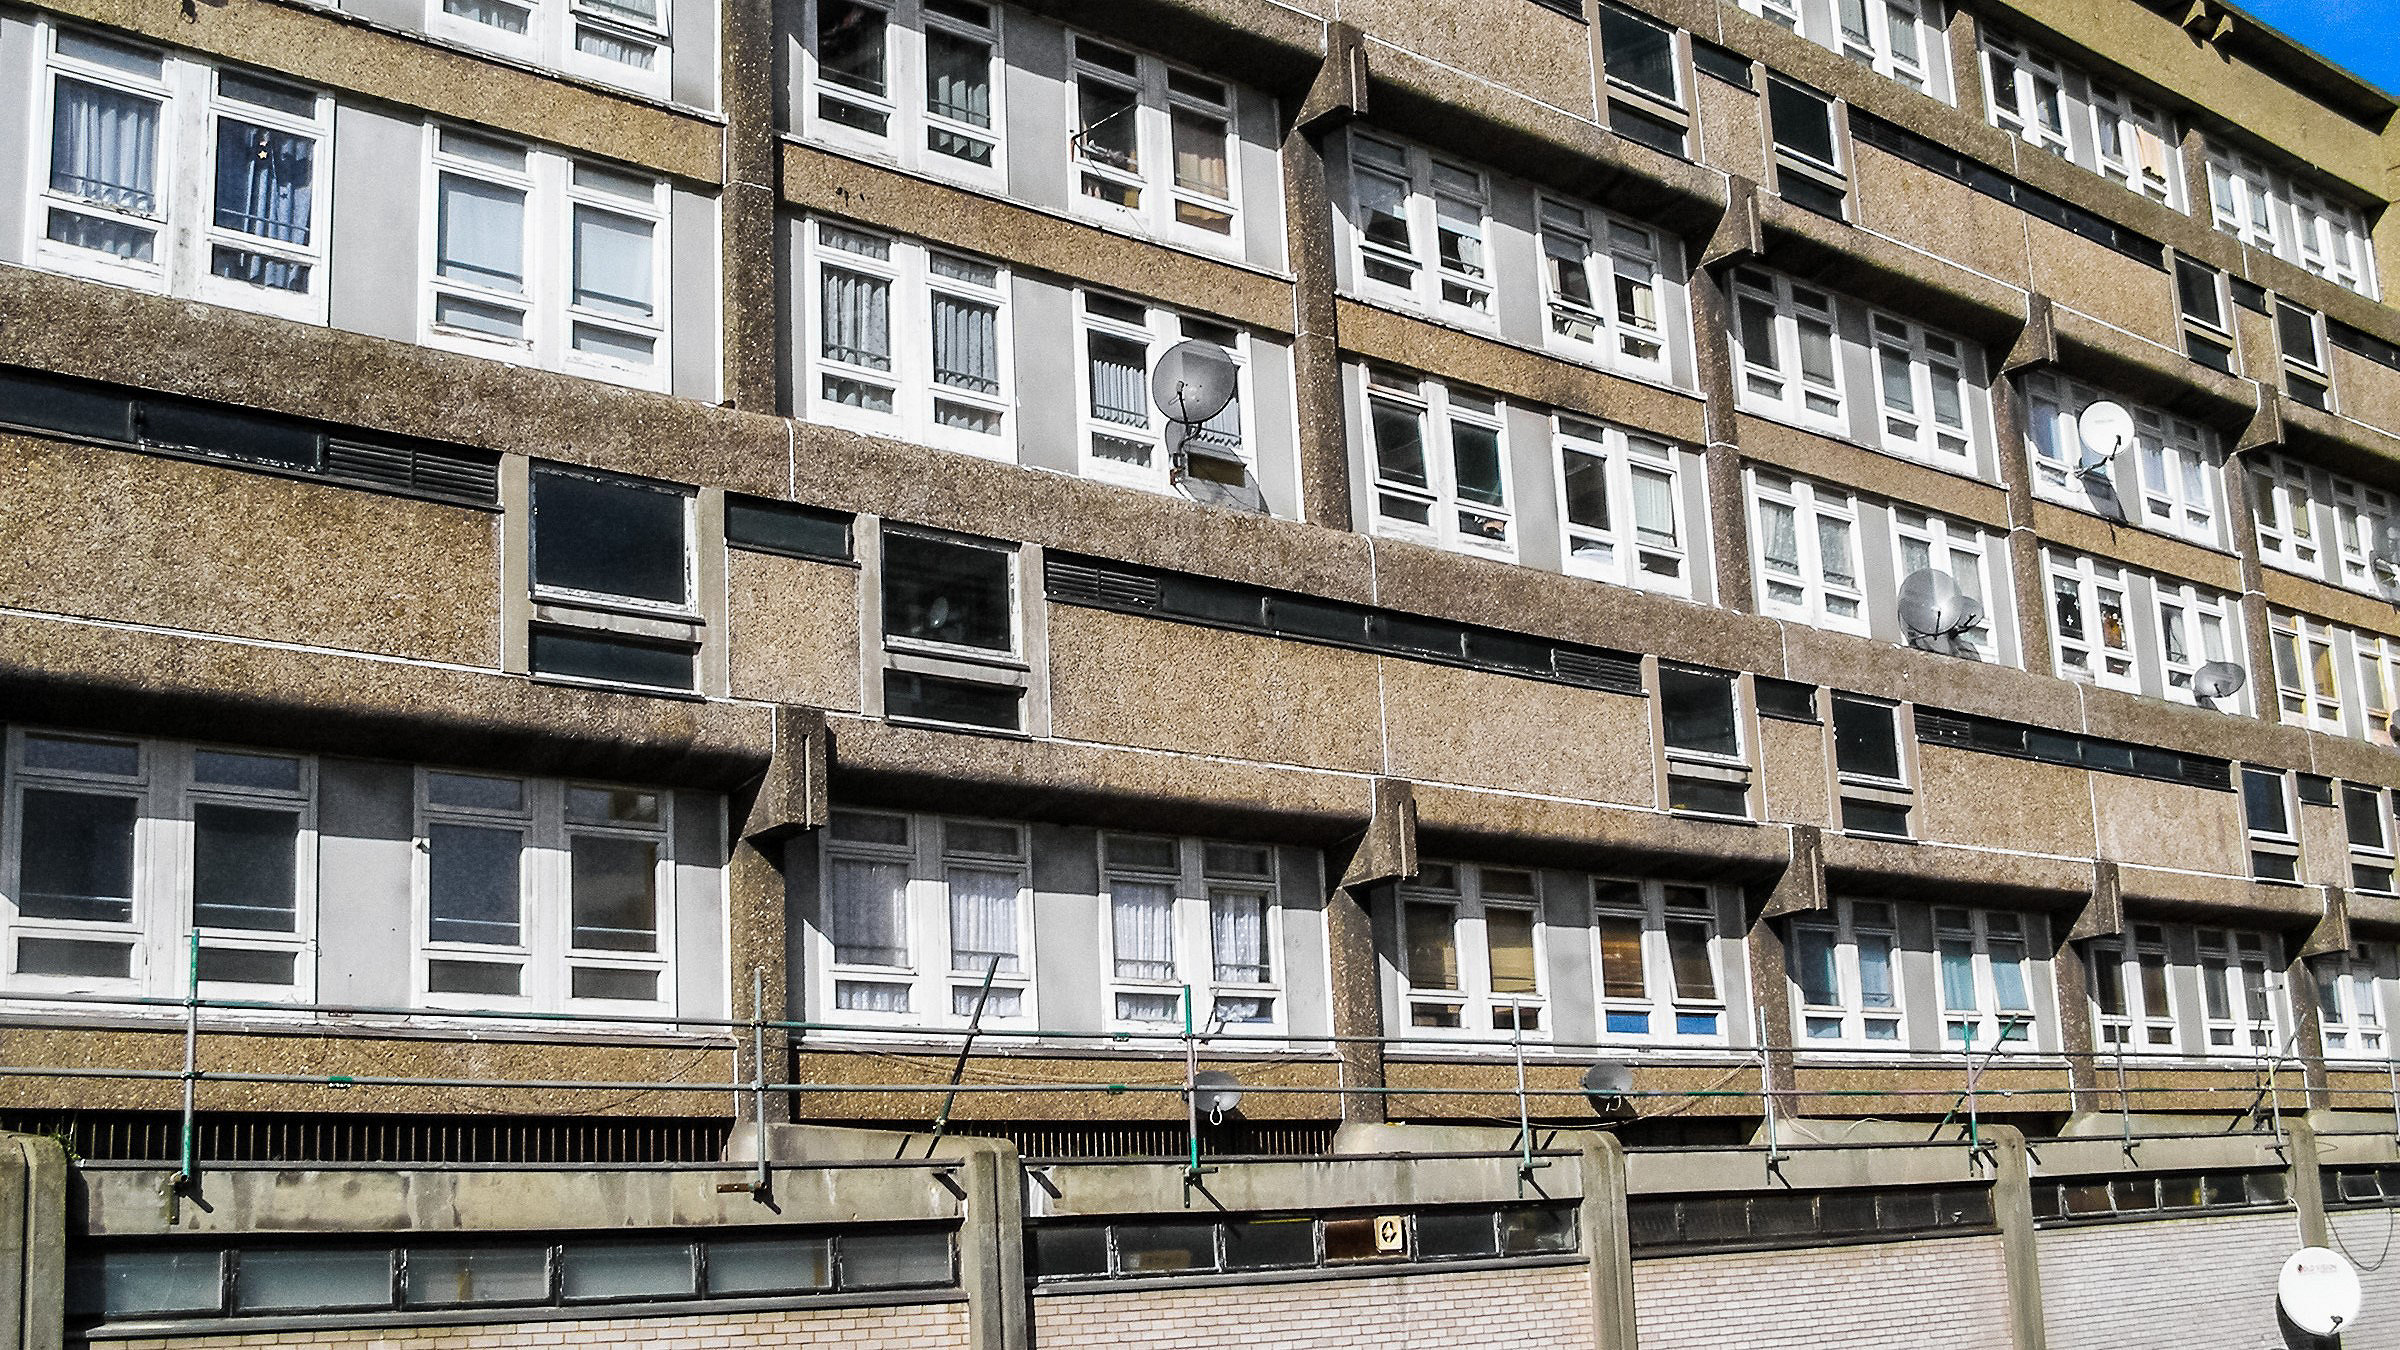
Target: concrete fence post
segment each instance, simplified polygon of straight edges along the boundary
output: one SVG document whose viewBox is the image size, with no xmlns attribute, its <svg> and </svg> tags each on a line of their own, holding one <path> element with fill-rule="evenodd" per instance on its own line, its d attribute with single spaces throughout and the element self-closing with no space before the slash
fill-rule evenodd
<svg viewBox="0 0 2400 1350">
<path fill-rule="evenodd" d="M 2304 1245 L 2331 1246 L 2331 1233 L 2322 1186 L 2319 1151 L 2315 1130 L 2306 1120 L 2294 1117 L 2283 1122 L 2289 1190 L 2295 1208 Z"/>
<path fill-rule="evenodd" d="M 64 1343 L 64 1305 L 67 1167 L 65 1151 L 56 1140 L 32 1135 L 0 1136 L 0 1350 L 60 1350 Z"/>
<path fill-rule="evenodd" d="M 944 1147 L 963 1152 L 960 1181 L 966 1193 L 961 1231 L 961 1284 L 968 1297 L 969 1341 L 972 1350 L 1027 1350 L 1030 1314 L 1024 1247 L 1023 1173 L 1017 1148 L 1006 1140 L 952 1139 Z"/>
<path fill-rule="evenodd" d="M 1582 1194 L 1579 1220 L 1588 1250 L 1595 1350 L 1633 1350 L 1637 1343 L 1636 1312 L 1627 1204 L 1628 1188 L 1626 1154 L 1622 1143 L 1610 1134 L 1579 1130 L 1567 1135 L 1579 1150 Z"/>
<path fill-rule="evenodd" d="M 1988 1124 L 1981 1130 L 1990 1147 L 1995 1172 L 1991 1199 L 2000 1232 L 2009 1299 L 2010 1343 L 2014 1350 L 2046 1350 L 2046 1326 L 2030 1180 L 2031 1155 L 2024 1133 L 2013 1127 Z"/>
</svg>

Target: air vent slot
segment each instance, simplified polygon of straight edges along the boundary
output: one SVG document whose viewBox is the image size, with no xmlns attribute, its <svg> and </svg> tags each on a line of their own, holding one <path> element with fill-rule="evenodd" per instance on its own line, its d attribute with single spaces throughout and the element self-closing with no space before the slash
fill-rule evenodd
<svg viewBox="0 0 2400 1350">
<path fill-rule="evenodd" d="M 1045 563 L 1045 590 L 1050 599 L 1066 603 L 1117 609 L 1155 610 L 1160 603 L 1161 585 L 1157 578 L 1129 571 L 1052 558 Z"/>
</svg>

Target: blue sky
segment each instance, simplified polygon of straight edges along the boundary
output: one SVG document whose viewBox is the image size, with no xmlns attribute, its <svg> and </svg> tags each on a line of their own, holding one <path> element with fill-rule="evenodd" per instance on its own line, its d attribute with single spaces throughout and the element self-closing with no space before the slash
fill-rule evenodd
<svg viewBox="0 0 2400 1350">
<path fill-rule="evenodd" d="M 2310 46 L 2390 93 L 2400 96 L 2400 0 L 2241 0 L 2241 7 L 2300 42 Z"/>
</svg>

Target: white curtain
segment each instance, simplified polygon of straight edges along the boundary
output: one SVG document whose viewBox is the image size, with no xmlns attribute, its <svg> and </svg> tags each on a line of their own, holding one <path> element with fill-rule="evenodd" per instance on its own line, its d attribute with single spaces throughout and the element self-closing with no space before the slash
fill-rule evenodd
<svg viewBox="0 0 2400 1350">
<path fill-rule="evenodd" d="M 655 66 L 658 48 L 652 43 L 635 40 L 599 29 L 578 24 L 575 37 L 577 49 L 585 54 L 638 70 L 650 70 Z"/>
<path fill-rule="evenodd" d="M 1821 567 L 1826 584 L 1848 588 L 1856 586 L 1855 568 L 1852 556 L 1850 523 L 1837 518 L 1821 516 L 1817 519 L 1817 528 Z"/>
<path fill-rule="evenodd" d="M 1761 503 L 1760 512 L 1764 537 L 1762 552 L 1768 570 L 1792 576 L 1799 576 L 1800 570 L 1796 510 L 1787 504 L 1769 501 Z"/>
<path fill-rule="evenodd" d="M 1144 343 L 1093 332 L 1088 339 L 1088 363 L 1093 415 L 1100 420 L 1139 427 L 1149 426 L 1146 371 L 1147 353 Z"/>
<path fill-rule="evenodd" d="M 1111 881 L 1111 917 L 1115 975 L 1121 980 L 1170 981 L 1176 978 L 1173 887 L 1167 883 L 1118 879 Z"/>
<path fill-rule="evenodd" d="M 445 12 L 513 34 L 523 34 L 529 31 L 530 9 L 501 0 L 444 0 Z"/>
<path fill-rule="evenodd" d="M 935 380 L 940 384 L 990 396 L 1001 391 L 998 345 L 998 308 L 936 292 L 932 297 L 933 359 Z"/>
<path fill-rule="evenodd" d="M 1176 186 L 1196 191 L 1219 200 L 1229 199 L 1226 125 L 1222 119 L 1192 110 L 1176 109 L 1171 120 Z"/>
<path fill-rule="evenodd" d="M 907 1013 L 910 1009 L 910 986 L 902 984 L 859 982 L 843 980 L 835 983 L 835 1006 L 837 1010 L 888 1013 Z"/>
<path fill-rule="evenodd" d="M 907 912 L 908 871 L 903 863 L 838 858 L 833 865 L 832 888 L 827 925 L 838 962 L 903 967 L 909 964 Z"/>
<path fill-rule="evenodd" d="M 1672 477 L 1668 474 L 1636 466 L 1630 472 L 1637 534 L 1644 543 L 1671 546 L 1677 542 L 1679 535 Z"/>
<path fill-rule="evenodd" d="M 935 29 L 926 34 L 927 109 L 938 116 L 984 128 L 991 127 L 991 51 L 986 44 Z"/>
<path fill-rule="evenodd" d="M 51 188 L 110 207 L 143 214 L 157 214 L 155 177 L 160 106 L 155 100 L 62 77 L 57 81 L 54 113 Z"/>
<path fill-rule="evenodd" d="M 522 291 L 525 195 L 519 190 L 451 174 L 442 174 L 439 187 L 438 274 L 505 291 Z"/>
<path fill-rule="evenodd" d="M 1020 878 L 1015 872 L 954 867 L 948 872 L 953 970 L 981 976 L 997 957 L 1000 974 L 1016 974 L 1020 969 L 1017 919 Z"/>
<path fill-rule="evenodd" d="M 1217 890 L 1211 894 L 1211 927 L 1215 980 L 1228 983 L 1259 984 L 1270 980 L 1272 967 L 1267 947 L 1266 898 L 1255 892 Z"/>
<path fill-rule="evenodd" d="M 574 210 L 574 302 L 579 306 L 601 313 L 633 318 L 649 318 L 654 312 L 652 293 L 653 267 L 652 257 L 653 227 L 650 223 L 580 205 Z"/>
<path fill-rule="evenodd" d="M 889 307 L 890 289 L 887 281 L 828 266 L 823 269 L 821 288 L 821 350 L 825 358 L 878 371 L 891 370 Z"/>
</svg>

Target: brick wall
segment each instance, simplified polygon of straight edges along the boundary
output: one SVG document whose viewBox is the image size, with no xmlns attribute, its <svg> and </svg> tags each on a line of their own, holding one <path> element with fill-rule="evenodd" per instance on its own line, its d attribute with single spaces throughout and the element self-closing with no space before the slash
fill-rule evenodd
<svg viewBox="0 0 2400 1350">
<path fill-rule="evenodd" d="M 2009 1350 L 2007 1286 L 2000 1243 L 1996 1236 L 1767 1252 L 1747 1252 L 1636 1261 L 1634 1271 L 1637 1323 L 1641 1350 L 1823 1350 L 1830 1346 L 1884 1347 L 1940 1345 L 1946 1350 Z"/>
<path fill-rule="evenodd" d="M 964 1350 L 968 1343 L 967 1306 L 963 1301 L 939 1305 L 805 1309 L 727 1315 L 564 1320 L 483 1325 L 396 1327 L 108 1341 L 109 1350 L 229 1350 L 233 1347 L 372 1347 L 376 1350 L 506 1350 L 511 1347 L 646 1347 L 650 1350 L 709 1350 L 758 1347 L 841 1347 L 845 1350 Z"/>
<path fill-rule="evenodd" d="M 1050 1295 L 1035 1299 L 1035 1344 L 1046 1349 L 1137 1346 L 1142 1350 L 1347 1350 L 1542 1350 L 1593 1343 L 1588 1267 L 1573 1265 L 1522 1271 L 1488 1270 L 1402 1276 Z"/>
<path fill-rule="evenodd" d="M 2037 1240 L 2049 1350 L 2185 1350 L 2202 1346 L 2232 1350 L 2283 1346 L 2276 1305 L 2276 1284 L 2283 1262 L 2302 1244 L 2296 1214 L 2289 1213 L 2139 1222 L 2044 1231 Z"/>
<path fill-rule="evenodd" d="M 2341 1335 L 2342 1350 L 2400 1350 L 2400 1209 L 2386 1208 L 2332 1213 L 2329 1217 L 2336 1240 L 2334 1247 L 2348 1256 L 2358 1271 L 2363 1292 L 2358 1327 Z"/>
</svg>

